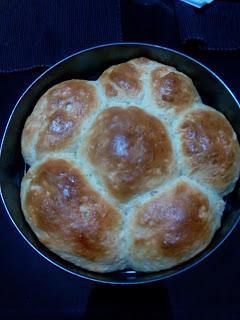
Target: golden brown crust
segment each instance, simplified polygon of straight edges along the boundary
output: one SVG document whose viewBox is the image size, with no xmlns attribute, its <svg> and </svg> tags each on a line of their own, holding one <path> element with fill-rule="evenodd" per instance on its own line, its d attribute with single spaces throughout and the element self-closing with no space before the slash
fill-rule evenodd
<svg viewBox="0 0 240 320">
<path fill-rule="evenodd" d="M 36 148 L 39 151 L 59 150 L 68 144 L 70 139 L 72 138 L 76 129 L 78 129 L 81 122 L 86 115 L 97 105 L 95 88 L 86 81 L 76 80 L 71 80 L 60 84 L 51 89 L 45 94 L 48 101 L 48 105 L 45 112 L 49 114 L 47 126 L 44 131 L 42 131 L 39 137 Z"/>
<path fill-rule="evenodd" d="M 184 256 L 189 254 L 193 248 L 196 252 L 198 246 L 206 245 L 210 241 L 212 233 L 211 230 L 214 215 L 209 205 L 209 200 L 203 193 L 189 185 L 185 181 L 181 181 L 169 190 L 161 194 L 159 197 L 149 201 L 141 207 L 135 216 L 134 225 L 132 230 L 133 234 L 133 249 L 136 253 L 141 252 L 146 254 L 146 259 L 153 260 L 168 258 L 175 259 L 181 261 Z M 141 234 L 133 233 L 139 228 L 141 229 Z"/>
<path fill-rule="evenodd" d="M 161 121 L 138 108 L 132 106 L 125 109 L 118 107 L 113 107 L 103 111 L 97 119 L 92 128 L 86 144 L 87 152 L 90 162 L 97 167 L 111 193 L 120 200 L 124 200 L 137 193 L 147 190 L 151 187 L 158 185 L 170 177 L 174 159 L 173 155 L 172 146 L 165 128 Z"/>
<path fill-rule="evenodd" d="M 159 106 L 172 109 L 178 113 L 190 107 L 193 103 L 196 98 L 197 94 L 196 90 L 193 85 L 191 79 L 184 75 L 180 73 L 173 71 L 166 73 L 169 68 L 165 66 L 156 69 L 152 71 L 151 76 L 151 80 L 152 94 L 155 101 Z"/>
<path fill-rule="evenodd" d="M 105 201 L 97 192 L 93 190 L 77 168 L 69 162 L 62 159 L 50 159 L 38 167 L 33 175 L 31 171 L 24 179 L 31 179 L 27 192 L 23 207 L 28 219 L 34 227 L 48 234 L 39 239 L 46 245 L 70 254 L 80 256 L 90 261 L 94 261 L 103 260 L 114 248 L 114 242 L 111 237 L 115 238 L 121 225 L 121 217 L 117 210 Z"/>
<path fill-rule="evenodd" d="M 25 149 L 33 148 L 34 141 L 33 140 L 34 134 L 38 128 L 39 134 L 37 138 L 35 149 L 36 149 L 36 157 L 39 158 L 43 153 L 62 150 L 70 144 L 79 131 L 79 128 L 84 118 L 96 108 L 98 101 L 95 87 L 87 81 L 81 80 L 68 80 L 57 85 L 47 91 L 38 102 L 31 116 L 28 118 L 23 131 L 22 140 L 23 154 Z"/>
<path fill-rule="evenodd" d="M 197 109 L 186 114 L 184 118 L 181 122 L 178 128 L 178 132 L 180 136 L 182 154 L 186 158 L 182 161 L 187 161 L 189 174 L 197 174 L 201 180 L 206 182 L 220 190 L 225 189 L 238 173 L 239 169 L 239 145 L 231 126 L 225 118 L 221 114 L 214 110 Z"/>
<path fill-rule="evenodd" d="M 124 63 L 109 68 L 101 75 L 99 79 L 104 88 L 106 97 L 111 97 L 119 95 L 125 95 L 129 97 L 133 97 L 139 94 L 142 89 L 142 85 L 140 81 L 140 74 L 137 68 L 133 64 L 129 63 Z"/>
</svg>

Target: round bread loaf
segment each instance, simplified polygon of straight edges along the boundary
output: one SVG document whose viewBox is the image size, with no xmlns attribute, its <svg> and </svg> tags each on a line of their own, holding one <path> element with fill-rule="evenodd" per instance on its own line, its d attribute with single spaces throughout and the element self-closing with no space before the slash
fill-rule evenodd
<svg viewBox="0 0 240 320">
<path fill-rule="evenodd" d="M 179 264 L 196 255 L 208 245 L 220 224 L 224 206 L 223 196 L 233 190 L 240 172 L 240 149 L 236 135 L 226 118 L 216 110 L 203 104 L 199 95 L 191 79 L 174 68 L 145 58 L 138 58 L 107 69 L 96 81 L 68 80 L 52 87 L 40 98 L 26 122 L 22 135 L 22 151 L 24 159 L 31 167 L 23 179 L 21 189 L 21 198 L 22 208 L 27 221 L 41 242 L 51 250 L 63 258 L 86 269 L 98 272 L 109 272 L 126 268 L 147 272 L 163 270 Z"/>
</svg>

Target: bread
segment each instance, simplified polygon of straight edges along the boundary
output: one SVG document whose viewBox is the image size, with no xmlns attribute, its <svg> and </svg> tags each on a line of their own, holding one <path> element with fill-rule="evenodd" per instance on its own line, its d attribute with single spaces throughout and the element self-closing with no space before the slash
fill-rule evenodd
<svg viewBox="0 0 240 320">
<path fill-rule="evenodd" d="M 33 231 L 44 245 L 64 259 L 88 270 L 99 272 L 109 272 L 126 268 L 146 272 L 157 271 L 170 268 L 191 258 L 207 247 L 221 222 L 224 206 L 223 196 L 232 191 L 239 176 L 240 168 L 240 149 L 237 137 L 227 119 L 220 113 L 211 107 L 204 105 L 191 79 L 174 68 L 145 58 L 137 58 L 122 64 L 108 68 L 96 81 L 68 80 L 52 87 L 39 99 L 32 113 L 27 120 L 22 135 L 22 151 L 24 159 L 31 167 L 23 179 L 21 189 L 21 200 L 23 212 Z"/>
<path fill-rule="evenodd" d="M 96 109 L 99 103 L 99 99 L 96 88 L 93 82 L 81 80 L 69 80 L 56 85 L 48 90 L 39 100 L 34 108 L 34 112 L 30 115 L 25 124 L 21 140 L 23 157 L 28 164 L 31 165 L 44 156 L 54 151 L 60 152 L 62 150 L 70 152 L 75 149 L 74 144 L 76 137 L 78 137 L 83 120 Z"/>
<path fill-rule="evenodd" d="M 215 232 L 220 225 L 221 217 L 224 207 L 224 201 L 215 193 L 210 190 L 203 188 L 195 182 L 185 177 L 180 177 L 172 183 L 164 187 L 158 195 L 136 207 L 128 218 L 127 228 L 128 227 L 127 237 L 129 250 L 128 255 L 128 264 L 132 269 L 147 272 L 160 270 L 169 268 L 189 259 L 204 249 L 210 242 Z"/>
<path fill-rule="evenodd" d="M 76 264 L 91 270 L 101 272 L 109 272 L 119 268 L 123 265 L 121 245 L 123 236 L 123 215 L 97 192 L 91 187 L 74 160 L 63 154 L 62 156 L 47 158 L 30 169 L 23 179 L 21 191 L 22 206 L 27 220 L 33 229 L 40 241 L 54 252 Z"/>
<path fill-rule="evenodd" d="M 207 184 L 212 187 L 223 196 L 232 191 L 239 176 L 240 165 L 239 148 L 239 144 L 235 133 L 229 123 L 223 115 L 210 107 L 202 106 L 202 107 L 186 112 L 179 120 L 176 126 L 176 136 L 179 140 L 177 144 L 179 148 L 180 160 L 180 164 L 184 174 L 194 177 L 197 181 Z"/>
<path fill-rule="evenodd" d="M 89 131 L 86 142 L 80 152 L 87 154 L 89 162 L 92 163 L 96 171 L 96 175 L 99 174 L 113 196 L 120 200 L 125 200 L 139 192 L 143 192 L 158 186 L 171 178 L 176 172 L 176 162 L 170 138 L 165 126 L 158 118 L 154 117 L 135 106 L 129 106 L 128 108 L 112 107 L 105 110 L 99 115 Z"/>
</svg>

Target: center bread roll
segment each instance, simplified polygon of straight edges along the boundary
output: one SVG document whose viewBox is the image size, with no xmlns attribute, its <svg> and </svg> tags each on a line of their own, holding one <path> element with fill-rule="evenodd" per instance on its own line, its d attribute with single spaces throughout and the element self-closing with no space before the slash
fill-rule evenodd
<svg viewBox="0 0 240 320">
<path fill-rule="evenodd" d="M 203 104 L 195 86 L 190 78 L 173 67 L 142 57 L 113 66 L 104 71 L 97 81 L 77 80 L 67 80 L 48 89 L 40 98 L 26 122 L 22 134 L 22 152 L 25 162 L 31 166 L 22 181 L 21 190 L 22 209 L 28 223 L 40 241 L 48 248 L 62 258 L 80 267 L 97 272 L 109 272 L 128 269 L 146 272 L 152 272 L 168 269 L 187 261 L 198 254 L 209 245 L 216 231 L 221 225 L 221 219 L 224 209 L 223 197 L 232 191 L 239 177 L 240 165 L 240 149 L 236 134 L 227 119 L 218 111 Z"/>
<path fill-rule="evenodd" d="M 176 162 L 173 151 L 171 142 L 165 126 L 160 120 L 134 106 L 130 106 L 125 109 L 118 107 L 112 107 L 103 111 L 96 120 L 92 127 L 87 140 L 85 149 L 81 150 L 82 152 L 86 151 L 89 161 L 94 165 L 96 174 L 100 173 L 111 194 L 121 201 L 125 201 L 130 197 L 140 192 L 143 192 L 153 188 L 159 186 L 167 180 L 171 179 L 176 172 Z"/>
</svg>

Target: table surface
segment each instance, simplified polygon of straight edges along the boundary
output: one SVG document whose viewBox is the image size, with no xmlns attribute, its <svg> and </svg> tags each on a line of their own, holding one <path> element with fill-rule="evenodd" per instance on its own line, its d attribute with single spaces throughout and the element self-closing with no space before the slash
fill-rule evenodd
<svg viewBox="0 0 240 320">
<path fill-rule="evenodd" d="M 240 267 L 240 252 L 239 248 L 240 230 L 239 224 L 219 249 L 207 259 L 192 269 L 180 275 L 155 284 L 126 287 L 101 285 L 77 278 L 59 269 L 45 260 L 39 255 L 25 242 L 12 224 L 2 205 L 0 216 L 0 250 L 1 254 L 0 275 L 0 318 L 5 319 L 33 318 L 38 319 L 46 318 L 69 319 L 110 319 L 114 318 L 165 319 L 240 319 L 240 308 L 238 290 L 240 283 L 239 273 Z M 158 8 L 136 6 L 132 1 L 125 1 L 122 9 L 123 41 L 139 41 L 160 44 L 185 52 L 205 64 L 222 78 L 239 99 L 240 98 L 238 73 L 240 73 L 240 52 L 201 52 L 194 50 L 187 51 L 181 47 L 176 30 L 172 32 L 170 37 L 163 30 L 174 30 L 174 17 L 158 22 Z M 46 69 L 42 68 L 28 71 L 5 74 L 0 74 L 1 113 L 0 124 L 1 136 L 12 109 L 18 98 L 28 85 L 40 74 Z M 150 23 L 143 25 L 141 21 L 143 16 Z M 135 16 L 131 13 L 134 5 Z"/>
</svg>

